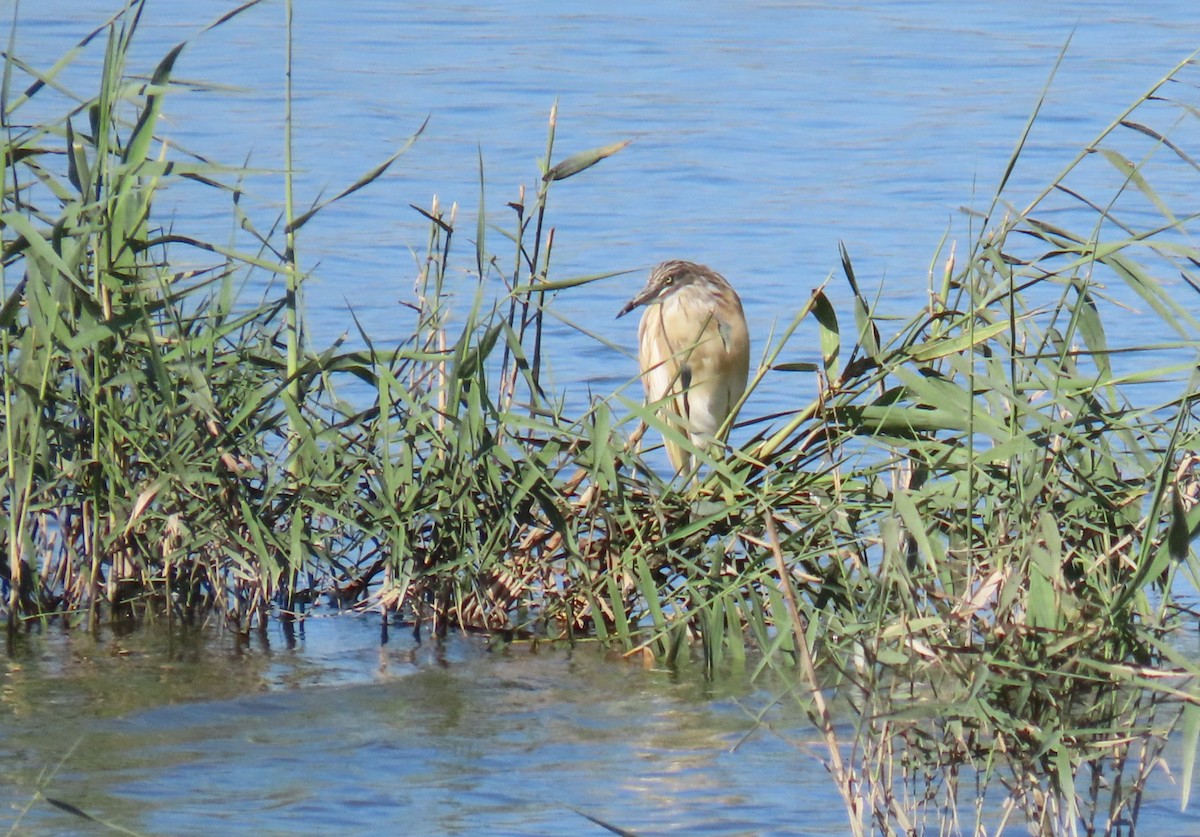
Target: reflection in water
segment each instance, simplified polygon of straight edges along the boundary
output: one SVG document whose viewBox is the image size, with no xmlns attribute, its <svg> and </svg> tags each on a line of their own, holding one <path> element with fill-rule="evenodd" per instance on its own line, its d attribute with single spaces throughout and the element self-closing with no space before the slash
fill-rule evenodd
<svg viewBox="0 0 1200 837">
<path fill-rule="evenodd" d="M 88 833 L 80 820 L 35 799 L 38 791 L 126 828 L 152 834 L 371 833 L 432 834 L 524 834 L 603 833 L 577 813 L 646 834 L 845 834 L 845 819 L 835 787 L 817 758 L 821 745 L 802 717 L 773 709 L 756 732 L 754 718 L 782 687 L 752 688 L 741 674 L 706 683 L 696 671 L 671 674 L 605 659 L 595 648 L 531 650 L 522 644 L 491 653 L 480 639 L 454 637 L 443 644 L 414 644 L 406 633 L 380 646 L 376 616 L 311 619 L 292 651 L 257 641 L 235 654 L 227 641 L 176 637 L 152 628 L 131 637 L 96 640 L 50 632 L 25 638 L 23 655 L 7 659 L 0 699 L 0 805 L 14 814 L 31 803 L 21 834 Z M 1197 814 L 1177 815 L 1178 790 L 1164 781 L 1155 787 L 1144 805 L 1140 834 L 1178 834 L 1186 822 L 1200 830 Z"/>
<path fill-rule="evenodd" d="M 594 650 L 530 652 L 519 645 L 493 655 L 477 640 L 454 639 L 443 645 L 379 644 L 373 618 L 314 619 L 295 652 L 272 652 L 259 645 L 237 655 L 220 652 L 224 643 L 194 644 L 190 664 L 181 665 L 110 642 L 88 641 L 90 664 L 23 669 L 10 661 L 4 709 L 20 726 L 4 724 L 5 804 L 21 805 L 34 795 L 39 771 L 79 744 L 67 762 L 45 785 L 44 793 L 114 822 L 152 833 L 370 832 L 392 817 L 421 825 L 398 833 L 560 833 L 586 827 L 576 809 L 621 826 L 663 833 L 736 833 L 785 829 L 795 811 L 794 784 L 815 769 L 819 794 L 828 795 L 818 765 L 770 735 L 759 735 L 735 750 L 750 721 L 733 700 L 758 700 L 740 677 L 716 685 L 606 661 Z M 44 637 L 28 642 L 33 656 L 49 660 L 80 660 L 75 638 Z M 39 804 L 25 821 L 34 833 L 53 833 L 72 824 L 68 816 Z M 831 835 L 844 830 L 836 807 L 824 806 Z M 152 629 L 141 635 L 147 646 L 168 641 Z"/>
</svg>

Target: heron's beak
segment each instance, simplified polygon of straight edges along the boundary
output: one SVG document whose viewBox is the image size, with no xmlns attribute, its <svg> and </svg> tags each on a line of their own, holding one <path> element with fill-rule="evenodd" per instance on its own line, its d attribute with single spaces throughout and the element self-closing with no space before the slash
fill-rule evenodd
<svg viewBox="0 0 1200 837">
<path fill-rule="evenodd" d="M 648 302 L 654 295 L 656 289 L 649 287 L 645 288 L 628 301 L 624 307 L 617 313 L 616 318 L 620 318 L 634 309 Z"/>
</svg>

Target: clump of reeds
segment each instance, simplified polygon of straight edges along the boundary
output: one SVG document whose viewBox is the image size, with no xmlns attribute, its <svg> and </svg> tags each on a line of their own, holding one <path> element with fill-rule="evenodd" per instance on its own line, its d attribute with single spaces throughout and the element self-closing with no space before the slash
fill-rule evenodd
<svg viewBox="0 0 1200 837">
<path fill-rule="evenodd" d="M 1014 817 L 1039 834 L 1132 834 L 1144 788 L 1171 731 L 1180 731 L 1186 756 L 1180 780 L 1186 805 L 1197 741 L 1196 663 L 1172 639 L 1195 619 L 1176 582 L 1198 578 L 1193 538 L 1200 529 L 1196 407 L 1200 385 L 1200 323 L 1194 315 L 1200 254 L 1188 238 L 1195 208 L 1172 209 L 1150 180 L 1156 174 L 1177 194 L 1196 190 L 1199 168 L 1177 138 L 1194 134 L 1196 103 L 1167 94 L 1196 89 L 1191 60 L 1183 62 L 1107 128 L 1025 209 L 1006 205 L 1003 182 L 966 257 L 931 273 L 929 305 L 886 340 L 845 259 L 856 308 L 851 342 L 823 299 L 814 308 L 823 330 L 826 385 L 813 415 L 830 480 L 809 502 L 823 510 L 819 520 L 798 509 L 789 490 L 765 507 L 778 522 L 773 568 L 791 607 L 774 610 L 778 629 L 787 621 L 799 658 L 816 657 L 816 665 L 802 668 L 797 694 L 826 738 L 829 768 L 843 795 L 855 833 L 1000 833 Z M 1117 173 L 1112 195 L 1084 197 L 1072 185 L 1081 167 L 1109 166 Z M 836 724 L 836 706 L 850 715 L 852 728 Z M 1149 316 L 1131 311 L 1128 299 L 1146 306 Z M 1133 335 L 1124 323 L 1141 317 Z"/>
<path fill-rule="evenodd" d="M 878 318 L 844 254 L 854 311 L 848 325 L 819 288 L 769 349 L 756 378 L 816 371 L 820 397 L 785 416 L 747 422 L 759 432 L 733 451 L 694 451 L 700 470 L 668 481 L 643 461 L 637 441 L 645 427 L 665 431 L 653 411 L 618 393 L 570 417 L 540 376 L 542 324 L 556 294 L 601 277 L 553 278 L 548 200 L 555 185 L 621 149 L 619 143 L 554 162 L 554 117 L 535 189 L 521 190 L 505 220 L 478 215 L 467 265 L 477 287 L 448 293 L 459 240 L 455 207 L 418 207 L 430 230 L 415 288 L 413 335 L 400 346 L 381 346 L 362 332 L 363 351 L 305 345 L 299 315 L 304 276 L 296 267 L 297 240 L 324 205 L 294 216 L 290 194 L 280 224 L 256 225 L 242 214 L 225 170 L 177 151 L 156 131 L 162 96 L 172 95 L 173 49 L 146 82 L 130 81 L 123 64 L 142 4 L 85 39 L 109 38 L 99 93 L 57 119 L 20 126 L 21 106 L 49 90 L 52 71 L 20 93 L 6 84 L 1 332 L 0 583 L 9 630 L 51 618 L 224 618 L 242 633 L 274 614 L 293 619 L 319 596 L 345 607 L 375 607 L 410 624 L 546 639 L 595 639 L 670 665 L 695 654 L 709 670 L 746 662 L 784 672 L 828 746 L 828 763 L 856 832 L 998 832 L 1015 816 L 1040 833 L 1115 833 L 1136 819 L 1139 797 L 1168 733 L 1182 723 L 1189 754 L 1197 742 L 1194 666 L 1171 642 L 1187 613 L 1175 597 L 1177 576 L 1195 577 L 1197 322 L 1191 311 L 1199 255 L 1187 237 L 1194 212 L 1171 210 L 1148 177 L 1161 164 L 1178 183 L 1197 174 L 1191 156 L 1155 119 L 1191 125 L 1196 109 L 1163 94 L 1190 69 L 1184 63 L 1090 145 L 1039 198 L 1020 211 L 997 197 L 964 255 L 931 273 L 930 304 L 898 327 Z M 153 206 L 160 186 L 182 176 L 228 195 L 239 228 L 255 235 L 255 248 L 240 250 L 158 227 Z M 821 337 L 818 365 L 779 361 L 802 318 L 815 318 Z M 1113 196 L 1084 198 L 1072 186 L 1073 171 L 1099 162 L 1120 174 Z M 252 270 L 284 276 L 285 295 L 248 306 L 234 291 Z M 1141 341 L 1119 333 L 1126 311 L 1109 297 L 1138 299 L 1152 314 Z M 1072 233 L 1044 215 L 1050 196 L 1064 197 L 1091 228 Z M 398 154 L 338 193 L 345 198 L 378 177 Z M 494 230 L 504 230 L 504 255 L 487 247 Z M 1130 139 L 1142 144 L 1140 162 L 1119 149 Z M 350 380 L 369 400 L 340 397 Z M 6 79 L 24 66 L 8 54 Z"/>
</svg>

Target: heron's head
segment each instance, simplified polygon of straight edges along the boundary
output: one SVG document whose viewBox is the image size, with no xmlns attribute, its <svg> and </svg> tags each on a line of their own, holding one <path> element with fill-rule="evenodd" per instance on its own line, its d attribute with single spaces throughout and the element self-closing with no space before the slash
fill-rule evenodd
<svg viewBox="0 0 1200 837">
<path fill-rule="evenodd" d="M 726 282 L 716 273 L 707 267 L 691 262 L 671 259 L 658 265 L 652 270 L 646 285 L 615 315 L 619 318 L 639 306 L 659 303 L 686 287 L 700 285 L 728 286 Z"/>
</svg>

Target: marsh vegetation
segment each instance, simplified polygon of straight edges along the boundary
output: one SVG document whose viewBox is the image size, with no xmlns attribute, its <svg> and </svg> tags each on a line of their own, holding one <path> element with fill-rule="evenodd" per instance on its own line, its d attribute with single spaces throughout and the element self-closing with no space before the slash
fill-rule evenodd
<svg viewBox="0 0 1200 837">
<path fill-rule="evenodd" d="M 163 98 L 189 95 L 171 76 L 181 44 L 143 78 L 124 65 L 143 4 L 136 1 L 50 68 L 32 66 L 12 43 L 5 57 L 3 259 L 0 281 L 0 585 L 9 633 L 56 621 L 78 627 L 120 620 L 218 621 L 243 635 L 274 619 L 297 620 L 315 603 L 374 611 L 427 635 L 479 630 L 506 642 L 596 642 L 654 664 L 773 669 L 793 685 L 778 698 L 802 704 L 827 746 L 825 759 L 855 833 L 999 833 L 1016 821 L 1041 834 L 1133 832 L 1141 793 L 1171 734 L 1185 743 L 1179 776 L 1185 805 L 1200 724 L 1194 661 L 1175 639 L 1196 617 L 1180 594 L 1200 586 L 1193 539 L 1200 526 L 1196 405 L 1200 389 L 1199 252 L 1195 245 L 1197 67 L 1185 60 L 1097 136 L 1025 207 L 1009 204 L 1003 179 L 967 242 L 948 243 L 930 260 L 928 305 L 902 319 L 877 313 L 878 296 L 842 253 L 853 310 L 838 311 L 820 286 L 763 351 L 750 391 L 771 376 L 816 376 L 819 396 L 780 415 L 740 417 L 745 439 L 731 449 L 693 449 L 694 473 L 666 474 L 656 439 L 691 444 L 631 391 L 603 394 L 575 415 L 542 378 L 543 332 L 557 297 L 608 275 L 559 277 L 554 269 L 552 195 L 625 144 L 560 155 L 552 113 L 542 165 L 505 218 L 484 215 L 482 172 L 476 223 L 461 230 L 453 204 L 413 207 L 429 222 L 410 305 L 411 337 L 400 345 L 318 346 L 305 339 L 296 249 L 330 203 L 351 199 L 402 157 L 403 148 L 323 202 L 297 209 L 288 183 L 281 217 L 251 218 L 241 204 L 240 170 L 178 149 L 159 123 Z M 168 224 L 154 212 L 162 188 L 181 180 L 219 195 L 238 234 L 218 243 Z M 95 92 L 54 118 L 24 118 L 81 51 L 103 40 L 106 54 Z M 797 362 L 790 338 L 809 319 L 818 325 L 818 363 Z M 1072 184 L 1080 168 L 1108 169 L 1112 192 L 1083 195 Z M 1128 333 L 1128 299 L 1142 308 L 1137 335 Z"/>
</svg>

